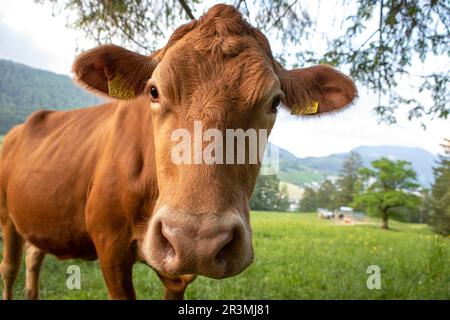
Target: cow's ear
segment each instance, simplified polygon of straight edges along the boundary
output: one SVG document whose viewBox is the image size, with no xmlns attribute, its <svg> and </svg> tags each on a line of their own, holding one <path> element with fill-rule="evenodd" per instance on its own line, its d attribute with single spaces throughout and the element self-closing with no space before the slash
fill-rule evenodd
<svg viewBox="0 0 450 320">
<path fill-rule="evenodd" d="M 73 65 L 73 72 L 77 81 L 91 90 L 117 98 L 128 99 L 133 98 L 138 95 L 144 90 L 147 80 L 151 78 L 152 73 L 157 64 L 153 58 L 136 53 L 115 45 L 103 45 L 82 53 L 78 56 Z"/>
<path fill-rule="evenodd" d="M 282 69 L 279 73 L 279 77 L 284 94 L 283 101 L 284 105 L 290 109 L 292 114 L 301 115 L 313 115 L 336 111 L 341 109 L 351 104 L 357 96 L 357 90 L 353 81 L 347 76 L 330 66 L 324 65 L 320 65 L 311 67 L 291 70 L 286 70 Z"/>
</svg>

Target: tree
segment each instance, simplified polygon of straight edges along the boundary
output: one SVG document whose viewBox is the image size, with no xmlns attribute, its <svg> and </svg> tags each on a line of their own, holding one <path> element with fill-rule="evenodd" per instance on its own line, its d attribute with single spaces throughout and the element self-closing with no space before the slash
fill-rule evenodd
<svg viewBox="0 0 450 320">
<path fill-rule="evenodd" d="M 260 175 L 257 179 L 256 185 L 250 202 L 250 208 L 254 210 L 281 211 L 285 211 L 289 208 L 289 203 L 287 190 L 285 185 L 284 188 L 280 188 L 280 182 L 276 175 Z"/>
<path fill-rule="evenodd" d="M 339 178 L 337 182 L 338 188 L 337 197 L 336 201 L 338 206 L 346 206 L 350 204 L 356 191 L 356 187 L 358 179 L 358 172 L 362 165 L 362 160 L 360 154 L 356 152 L 352 151 L 343 163 Z"/>
<path fill-rule="evenodd" d="M 277 211 L 286 211 L 288 210 L 290 205 L 288 189 L 286 184 L 283 184 L 282 186 L 281 184 L 280 191 L 277 206 Z"/>
<path fill-rule="evenodd" d="M 317 194 L 315 190 L 309 187 L 305 187 L 303 195 L 300 202 L 300 211 L 303 212 L 311 212 L 316 211 L 318 207 L 317 204 Z"/>
<path fill-rule="evenodd" d="M 435 231 L 446 236 L 450 234 L 450 140 L 445 139 L 444 150 L 444 154 L 440 155 L 438 165 L 434 170 L 435 181 L 432 187 L 432 192 L 431 209 L 429 222 Z"/>
<path fill-rule="evenodd" d="M 336 207 L 336 188 L 334 184 L 330 181 L 326 180 L 321 183 L 321 184 L 317 192 L 316 199 L 316 209 L 318 208 L 335 209 Z"/>
<path fill-rule="evenodd" d="M 360 178 L 362 179 L 365 189 L 362 194 L 355 196 L 352 204 L 353 206 L 365 208 L 369 214 L 381 217 L 383 229 L 388 229 L 388 220 L 390 215 L 401 212 L 415 210 L 420 203 L 420 198 L 413 193 L 418 191 L 419 186 L 416 182 L 416 174 L 409 162 L 400 160 L 394 161 L 384 158 L 371 162 L 373 169 L 364 167 L 360 169 Z"/>
<path fill-rule="evenodd" d="M 420 196 L 421 200 L 421 202 L 417 210 L 417 216 L 413 219 L 409 220 L 409 222 L 422 223 L 429 223 L 429 216 L 432 209 L 432 202 L 431 191 L 428 189 L 424 188 L 421 192 Z"/>
<path fill-rule="evenodd" d="M 424 63 L 427 58 L 434 56 L 440 56 L 447 60 L 450 50 L 447 40 L 450 35 L 450 27 L 449 3 L 445 1 L 431 0 L 357 0 L 356 11 L 346 16 L 350 22 L 343 35 L 329 41 L 329 51 L 323 56 L 323 61 L 338 65 L 349 65 L 352 77 L 378 94 L 378 104 L 375 108 L 376 113 L 384 120 L 389 123 L 396 122 L 395 111 L 399 105 L 410 106 L 406 114 L 409 119 L 419 118 L 428 115 L 447 119 L 450 111 L 450 104 L 447 98 L 449 93 L 449 74 L 447 69 L 432 71 L 428 73 L 416 74 L 413 67 L 420 63 Z M 408 76 L 415 84 L 418 93 L 428 92 L 431 98 L 429 104 L 421 102 L 419 96 L 406 96 L 402 94 L 399 84 L 404 81 Z M 360 42 L 362 34 L 367 36 L 364 41 Z M 375 26 L 371 28 L 366 28 L 371 22 Z"/>
<path fill-rule="evenodd" d="M 378 94 L 378 100 L 374 108 L 380 119 L 391 123 L 396 121 L 396 111 L 399 105 L 409 106 L 406 113 L 410 119 L 427 116 L 447 119 L 450 111 L 449 94 L 449 74 L 447 68 L 418 75 L 413 67 L 436 55 L 447 60 L 450 53 L 448 42 L 450 34 L 450 7 L 447 1 L 429 0 L 338 0 L 332 5 L 329 1 L 307 2 L 296 0 L 251 1 L 243 0 L 231 0 L 227 2 L 238 8 L 249 21 L 270 37 L 279 41 L 281 45 L 273 46 L 274 52 L 280 62 L 295 61 L 295 65 L 305 66 L 317 62 L 348 68 L 352 77 L 370 91 Z M 51 3 L 57 15 L 64 11 L 69 17 L 68 26 L 82 30 L 90 38 L 102 43 L 115 41 L 147 52 L 155 49 L 168 32 L 180 24 L 199 17 L 205 8 L 201 0 L 170 0 L 166 1 L 150 0 L 34 0 L 38 3 Z M 325 17 L 333 30 L 341 30 L 339 34 L 329 37 L 328 32 L 318 33 L 316 29 L 317 22 L 330 12 L 330 7 L 336 8 L 336 3 L 345 8 L 343 16 Z M 402 96 L 400 85 L 406 76 L 416 84 L 418 92 L 428 93 L 431 99 L 426 103 L 420 101 L 420 97 Z M 326 50 L 318 50 L 322 46 Z"/>
<path fill-rule="evenodd" d="M 330 180 L 326 180 L 321 183 L 317 191 L 310 187 L 305 187 L 303 195 L 300 202 L 300 212 L 310 212 L 315 211 L 319 208 L 333 209 L 337 207 L 336 200 L 336 187 Z"/>
</svg>

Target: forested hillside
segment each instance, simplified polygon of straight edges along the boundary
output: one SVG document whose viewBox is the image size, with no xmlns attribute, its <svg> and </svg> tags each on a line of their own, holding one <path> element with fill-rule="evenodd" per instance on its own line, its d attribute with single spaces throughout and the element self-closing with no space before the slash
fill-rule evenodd
<svg viewBox="0 0 450 320">
<path fill-rule="evenodd" d="M 33 112 L 40 109 L 53 109 L 57 110 L 77 108 L 92 105 L 101 102 L 101 99 L 89 93 L 75 85 L 70 77 L 64 75 L 60 75 L 47 71 L 36 69 L 22 64 L 0 59 L 0 134 L 4 134 L 12 127 L 17 124 L 22 122 Z"/>
</svg>

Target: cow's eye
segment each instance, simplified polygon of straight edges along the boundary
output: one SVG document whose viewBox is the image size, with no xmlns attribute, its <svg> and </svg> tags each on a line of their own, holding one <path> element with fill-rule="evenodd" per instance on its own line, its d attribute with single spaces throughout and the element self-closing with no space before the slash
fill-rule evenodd
<svg viewBox="0 0 450 320">
<path fill-rule="evenodd" d="M 150 89 L 150 94 L 153 102 L 154 101 L 158 101 L 159 97 L 159 94 L 157 88 L 154 86 L 153 85 Z"/>
<path fill-rule="evenodd" d="M 280 97 L 276 97 L 272 102 L 271 108 L 271 112 L 274 113 L 276 113 L 279 107 L 280 103 Z"/>
</svg>

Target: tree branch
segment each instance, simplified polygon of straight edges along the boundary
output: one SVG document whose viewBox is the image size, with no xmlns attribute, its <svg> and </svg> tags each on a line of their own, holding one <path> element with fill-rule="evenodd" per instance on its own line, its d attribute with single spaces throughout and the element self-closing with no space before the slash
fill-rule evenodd
<svg viewBox="0 0 450 320">
<path fill-rule="evenodd" d="M 383 54 L 384 56 L 383 49 L 383 12 L 384 2 L 385 1 L 381 0 L 380 6 L 379 23 L 379 44 L 378 53 L 379 53 L 381 57 L 380 62 L 382 58 L 383 60 Z M 381 88 L 382 88 L 380 76 L 378 78 L 378 105 L 381 105 Z"/>
<path fill-rule="evenodd" d="M 195 18 L 195 17 L 192 12 L 190 8 L 186 2 L 185 0 L 179 0 L 179 2 L 184 10 L 187 14 L 190 19 L 194 20 Z"/>
<path fill-rule="evenodd" d="M 357 51 L 358 51 L 364 47 L 366 43 L 367 44 L 370 40 L 371 38 L 379 32 L 382 32 L 380 31 L 382 30 L 378 29 L 374 31 L 361 45 L 358 49 Z"/>
<path fill-rule="evenodd" d="M 288 7 L 281 16 L 279 16 L 277 20 L 267 29 L 267 32 L 271 30 L 272 28 L 273 27 L 278 24 L 281 20 L 287 13 L 298 1 L 299 0 L 295 0 L 292 4 L 288 6 Z"/>
</svg>

